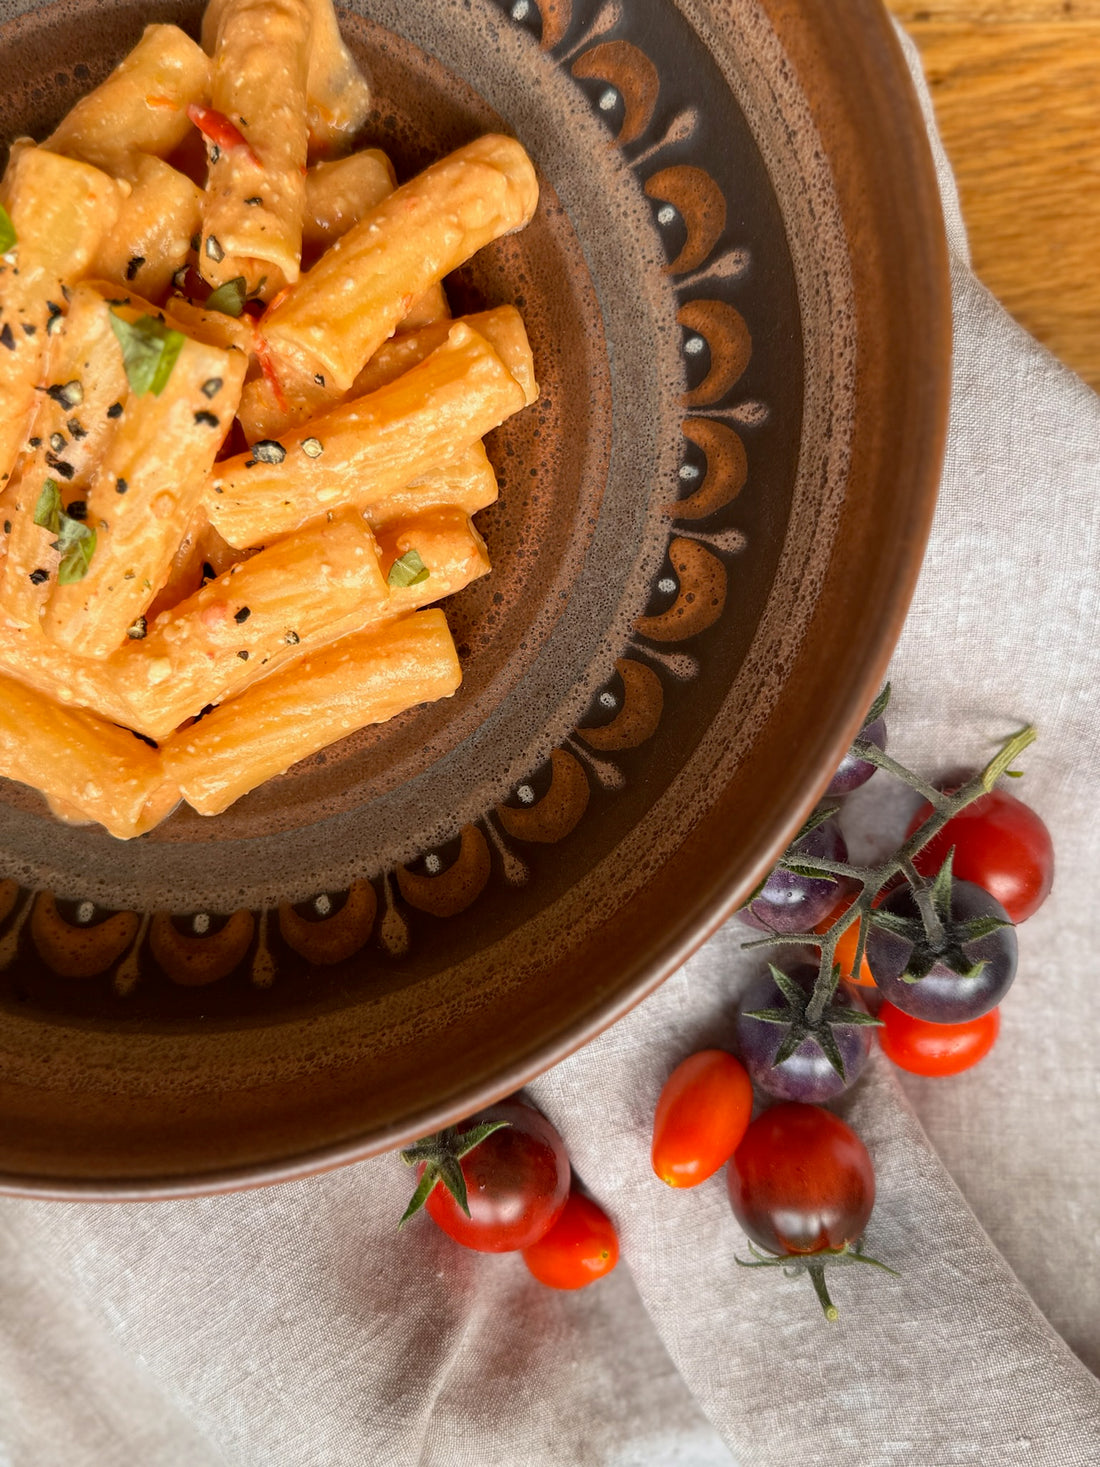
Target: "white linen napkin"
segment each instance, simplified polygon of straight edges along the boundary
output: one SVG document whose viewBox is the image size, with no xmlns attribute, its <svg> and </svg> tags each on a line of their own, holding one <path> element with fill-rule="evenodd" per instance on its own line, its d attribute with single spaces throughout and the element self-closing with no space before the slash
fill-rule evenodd
<svg viewBox="0 0 1100 1467">
<path fill-rule="evenodd" d="M 411 1176 L 393 1155 L 278 1188 L 194 1201 L 107 1207 L 0 1200 L 0 1463 L 5 1467 L 630 1467 L 887 1467 L 1084 1467 L 1100 1460 L 1100 1350 L 1100 1048 L 1094 927 L 1100 666 L 1097 591 L 1100 556 L 1100 400 L 1015 326 L 970 273 L 953 182 L 933 131 L 954 262 L 955 368 L 952 419 L 940 504 L 921 581 L 892 668 L 891 750 L 928 774 L 987 758 L 994 739 L 1029 719 L 1041 728 L 1018 792 L 1041 812 L 1054 833 L 1058 865 L 1054 896 L 1020 931 L 1020 976 L 1004 1006 L 1000 1044 L 979 1069 L 947 1081 L 902 1080 L 879 1056 L 844 1108 L 873 1152 L 879 1184 L 867 1250 L 903 1271 L 899 1280 L 849 1269 L 833 1283 L 841 1321 L 826 1325 L 807 1282 L 737 1269 L 746 1248 L 718 1176 L 691 1193 L 672 1193 L 651 1175 L 648 1154 L 653 1105 L 665 1076 L 693 1048 L 730 1042 L 737 989 L 759 961 L 739 953 L 746 930 L 731 922 L 653 996 L 603 1036 L 532 1085 L 530 1094 L 561 1129 L 579 1174 L 620 1225 L 624 1259 L 615 1275 L 579 1295 L 555 1294 L 532 1281 L 519 1258 L 468 1254 L 421 1218 L 395 1237 Z M 854 846 L 902 830 L 909 798 L 881 774 L 852 799 L 846 819 Z"/>
</svg>

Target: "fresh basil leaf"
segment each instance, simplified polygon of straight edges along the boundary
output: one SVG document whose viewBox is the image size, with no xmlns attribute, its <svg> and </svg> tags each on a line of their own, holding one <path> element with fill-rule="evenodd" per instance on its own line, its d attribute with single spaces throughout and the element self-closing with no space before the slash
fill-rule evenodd
<svg viewBox="0 0 1100 1467">
<path fill-rule="evenodd" d="M 60 530 L 61 508 L 61 497 L 59 485 L 53 478 L 47 478 L 37 501 L 34 514 L 34 524 L 47 530 L 56 535 Z"/>
<path fill-rule="evenodd" d="M 429 578 L 430 573 L 416 549 L 411 549 L 393 563 L 387 577 L 388 585 L 401 588 L 417 585 Z"/>
<path fill-rule="evenodd" d="M 205 309 L 216 311 L 235 317 L 241 316 L 247 295 L 246 277 L 238 276 L 226 282 L 211 292 L 206 301 Z"/>
<path fill-rule="evenodd" d="M 58 546 L 61 556 L 58 569 L 58 585 L 74 584 L 83 579 L 87 573 L 96 547 L 96 531 L 83 523 L 68 516 L 62 515 L 58 541 Z"/>
<path fill-rule="evenodd" d="M 151 392 L 157 397 L 163 392 L 186 339 L 183 333 L 169 328 L 162 322 L 151 316 L 144 316 L 132 323 L 111 311 L 110 323 L 122 349 L 124 366 L 128 382 L 133 392 L 139 395 Z"/>
<path fill-rule="evenodd" d="M 0 254 L 8 253 L 17 243 L 17 237 L 13 222 L 7 210 L 0 204 Z"/>
</svg>

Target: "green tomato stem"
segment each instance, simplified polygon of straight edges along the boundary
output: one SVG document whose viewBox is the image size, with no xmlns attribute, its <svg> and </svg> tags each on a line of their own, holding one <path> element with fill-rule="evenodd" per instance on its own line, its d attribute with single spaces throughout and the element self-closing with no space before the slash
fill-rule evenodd
<svg viewBox="0 0 1100 1467">
<path fill-rule="evenodd" d="M 872 743 L 858 739 L 852 746 L 852 750 L 859 758 L 880 768 L 900 779 L 912 788 L 936 808 L 940 808 L 947 797 L 939 790 Z"/>
<path fill-rule="evenodd" d="M 901 868 L 909 883 L 915 901 L 921 916 L 930 945 L 934 951 L 941 952 L 945 944 L 945 935 L 943 925 L 936 910 L 929 884 L 920 876 L 910 860 L 902 862 Z"/>
<path fill-rule="evenodd" d="M 825 1316 L 831 1322 L 835 1322 L 839 1318 L 839 1313 L 829 1294 L 826 1283 L 824 1267 L 819 1263 L 809 1262 L 806 1266 L 806 1270 L 809 1275 Z"/>
</svg>

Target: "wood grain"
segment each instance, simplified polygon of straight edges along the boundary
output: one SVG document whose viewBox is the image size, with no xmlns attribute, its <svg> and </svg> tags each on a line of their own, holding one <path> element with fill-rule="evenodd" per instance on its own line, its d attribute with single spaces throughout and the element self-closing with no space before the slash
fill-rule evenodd
<svg viewBox="0 0 1100 1467">
<path fill-rule="evenodd" d="M 920 48 L 945 146 L 955 171 L 977 273 L 1023 325 L 1095 387 L 1100 388 L 1100 126 L 1100 0 L 888 0 Z"/>
</svg>

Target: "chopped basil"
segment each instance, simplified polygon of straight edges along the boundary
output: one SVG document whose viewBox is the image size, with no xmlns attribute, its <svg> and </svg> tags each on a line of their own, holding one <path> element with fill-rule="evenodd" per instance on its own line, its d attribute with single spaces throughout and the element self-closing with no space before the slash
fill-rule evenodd
<svg viewBox="0 0 1100 1467">
<path fill-rule="evenodd" d="M 72 519 L 80 521 L 86 520 L 87 516 L 87 504 L 86 500 L 75 499 L 69 502 L 67 512 Z"/>
<path fill-rule="evenodd" d="M 52 302 L 47 301 L 48 317 L 46 329 L 48 335 L 54 335 L 61 325 L 64 318 L 61 308 Z"/>
<path fill-rule="evenodd" d="M 123 412 L 123 406 L 121 402 L 115 401 L 107 410 L 106 415 L 108 419 L 116 419 L 122 416 Z"/>
<path fill-rule="evenodd" d="M 215 311 L 235 317 L 241 316 L 247 295 L 246 281 L 244 276 L 238 276 L 226 282 L 211 292 L 205 304 L 205 309 Z"/>
<path fill-rule="evenodd" d="M 218 417 L 214 414 L 206 410 L 201 410 L 194 413 L 194 420 L 196 424 L 217 429 L 220 425 Z"/>
<path fill-rule="evenodd" d="M 36 504 L 33 522 L 36 526 L 44 528 L 56 535 L 60 529 L 60 516 L 62 512 L 62 504 L 60 488 L 57 482 L 51 478 L 47 478 Z"/>
<path fill-rule="evenodd" d="M 59 432 L 54 432 L 49 438 L 50 447 L 56 452 L 60 452 L 65 448 L 67 441 L 63 434 Z"/>
<path fill-rule="evenodd" d="M 269 464 L 280 464 L 286 459 L 286 451 L 282 444 L 274 440 L 266 439 L 259 441 L 252 446 L 251 453 L 254 460 Z"/>
<path fill-rule="evenodd" d="M 8 253 L 17 243 L 17 237 L 13 222 L 7 210 L 0 205 L 0 254 Z"/>
<path fill-rule="evenodd" d="M 223 383 L 223 379 L 219 377 L 213 377 L 208 379 L 202 384 L 201 389 L 202 393 L 208 399 L 212 399 L 221 390 Z"/>
<path fill-rule="evenodd" d="M 147 633 L 147 622 L 145 616 L 139 616 L 127 629 L 127 635 L 130 639 L 137 640 L 144 639 Z"/>
<path fill-rule="evenodd" d="M 72 508 L 80 507 L 81 515 L 71 515 L 63 510 L 59 485 L 52 479 L 47 479 L 39 496 L 34 513 L 34 523 L 57 536 L 53 544 L 61 556 L 58 572 L 58 583 L 64 585 L 81 580 L 87 573 L 96 545 L 96 532 L 82 522 L 82 514 L 87 512 L 84 501 L 75 502 Z M 35 584 L 41 584 L 48 576 L 44 571 Z"/>
<path fill-rule="evenodd" d="M 288 629 L 283 639 L 286 644 L 291 645 L 298 645 L 300 642 L 300 637 L 298 633 L 292 629 Z"/>
<path fill-rule="evenodd" d="M 5 322 L 3 327 L 0 331 L 0 345 L 11 351 L 16 350 L 16 341 L 10 323 Z"/>
<path fill-rule="evenodd" d="M 49 578 L 49 572 L 43 568 L 37 568 L 29 574 L 29 578 L 32 583 L 37 586 L 45 583 Z"/>
<path fill-rule="evenodd" d="M 315 437 L 309 437 L 302 441 L 301 447 L 303 452 L 312 459 L 320 457 L 323 452 L 323 445 L 321 441 Z"/>
<path fill-rule="evenodd" d="M 224 250 L 215 236 L 211 235 L 207 237 L 205 244 L 205 252 L 208 257 L 215 262 L 221 262 L 224 258 Z"/>
<path fill-rule="evenodd" d="M 250 608 L 246 606 L 242 606 L 235 614 L 234 619 L 238 624 L 243 624 L 250 616 Z"/>
<path fill-rule="evenodd" d="M 182 332 L 170 329 L 152 316 L 142 316 L 132 323 L 111 311 L 110 323 L 122 349 L 124 367 L 129 385 L 134 393 L 140 395 L 150 392 L 159 397 L 167 384 L 186 339 Z"/>
<path fill-rule="evenodd" d="M 430 572 L 416 549 L 411 549 L 393 563 L 389 571 L 387 579 L 389 585 L 400 588 L 410 587 L 421 583 L 429 578 Z"/>
<path fill-rule="evenodd" d="M 263 200 L 261 196 L 252 196 L 245 199 L 244 202 L 247 206 L 262 206 Z"/>
<path fill-rule="evenodd" d="M 63 514 L 60 532 L 57 543 L 61 558 L 58 569 L 58 583 L 62 585 L 71 584 L 83 579 L 89 569 L 96 545 L 96 532 L 83 523 Z"/>
<path fill-rule="evenodd" d="M 145 256 L 136 255 L 136 256 L 129 258 L 125 272 L 127 282 L 133 281 L 140 270 L 146 262 Z"/>
</svg>

